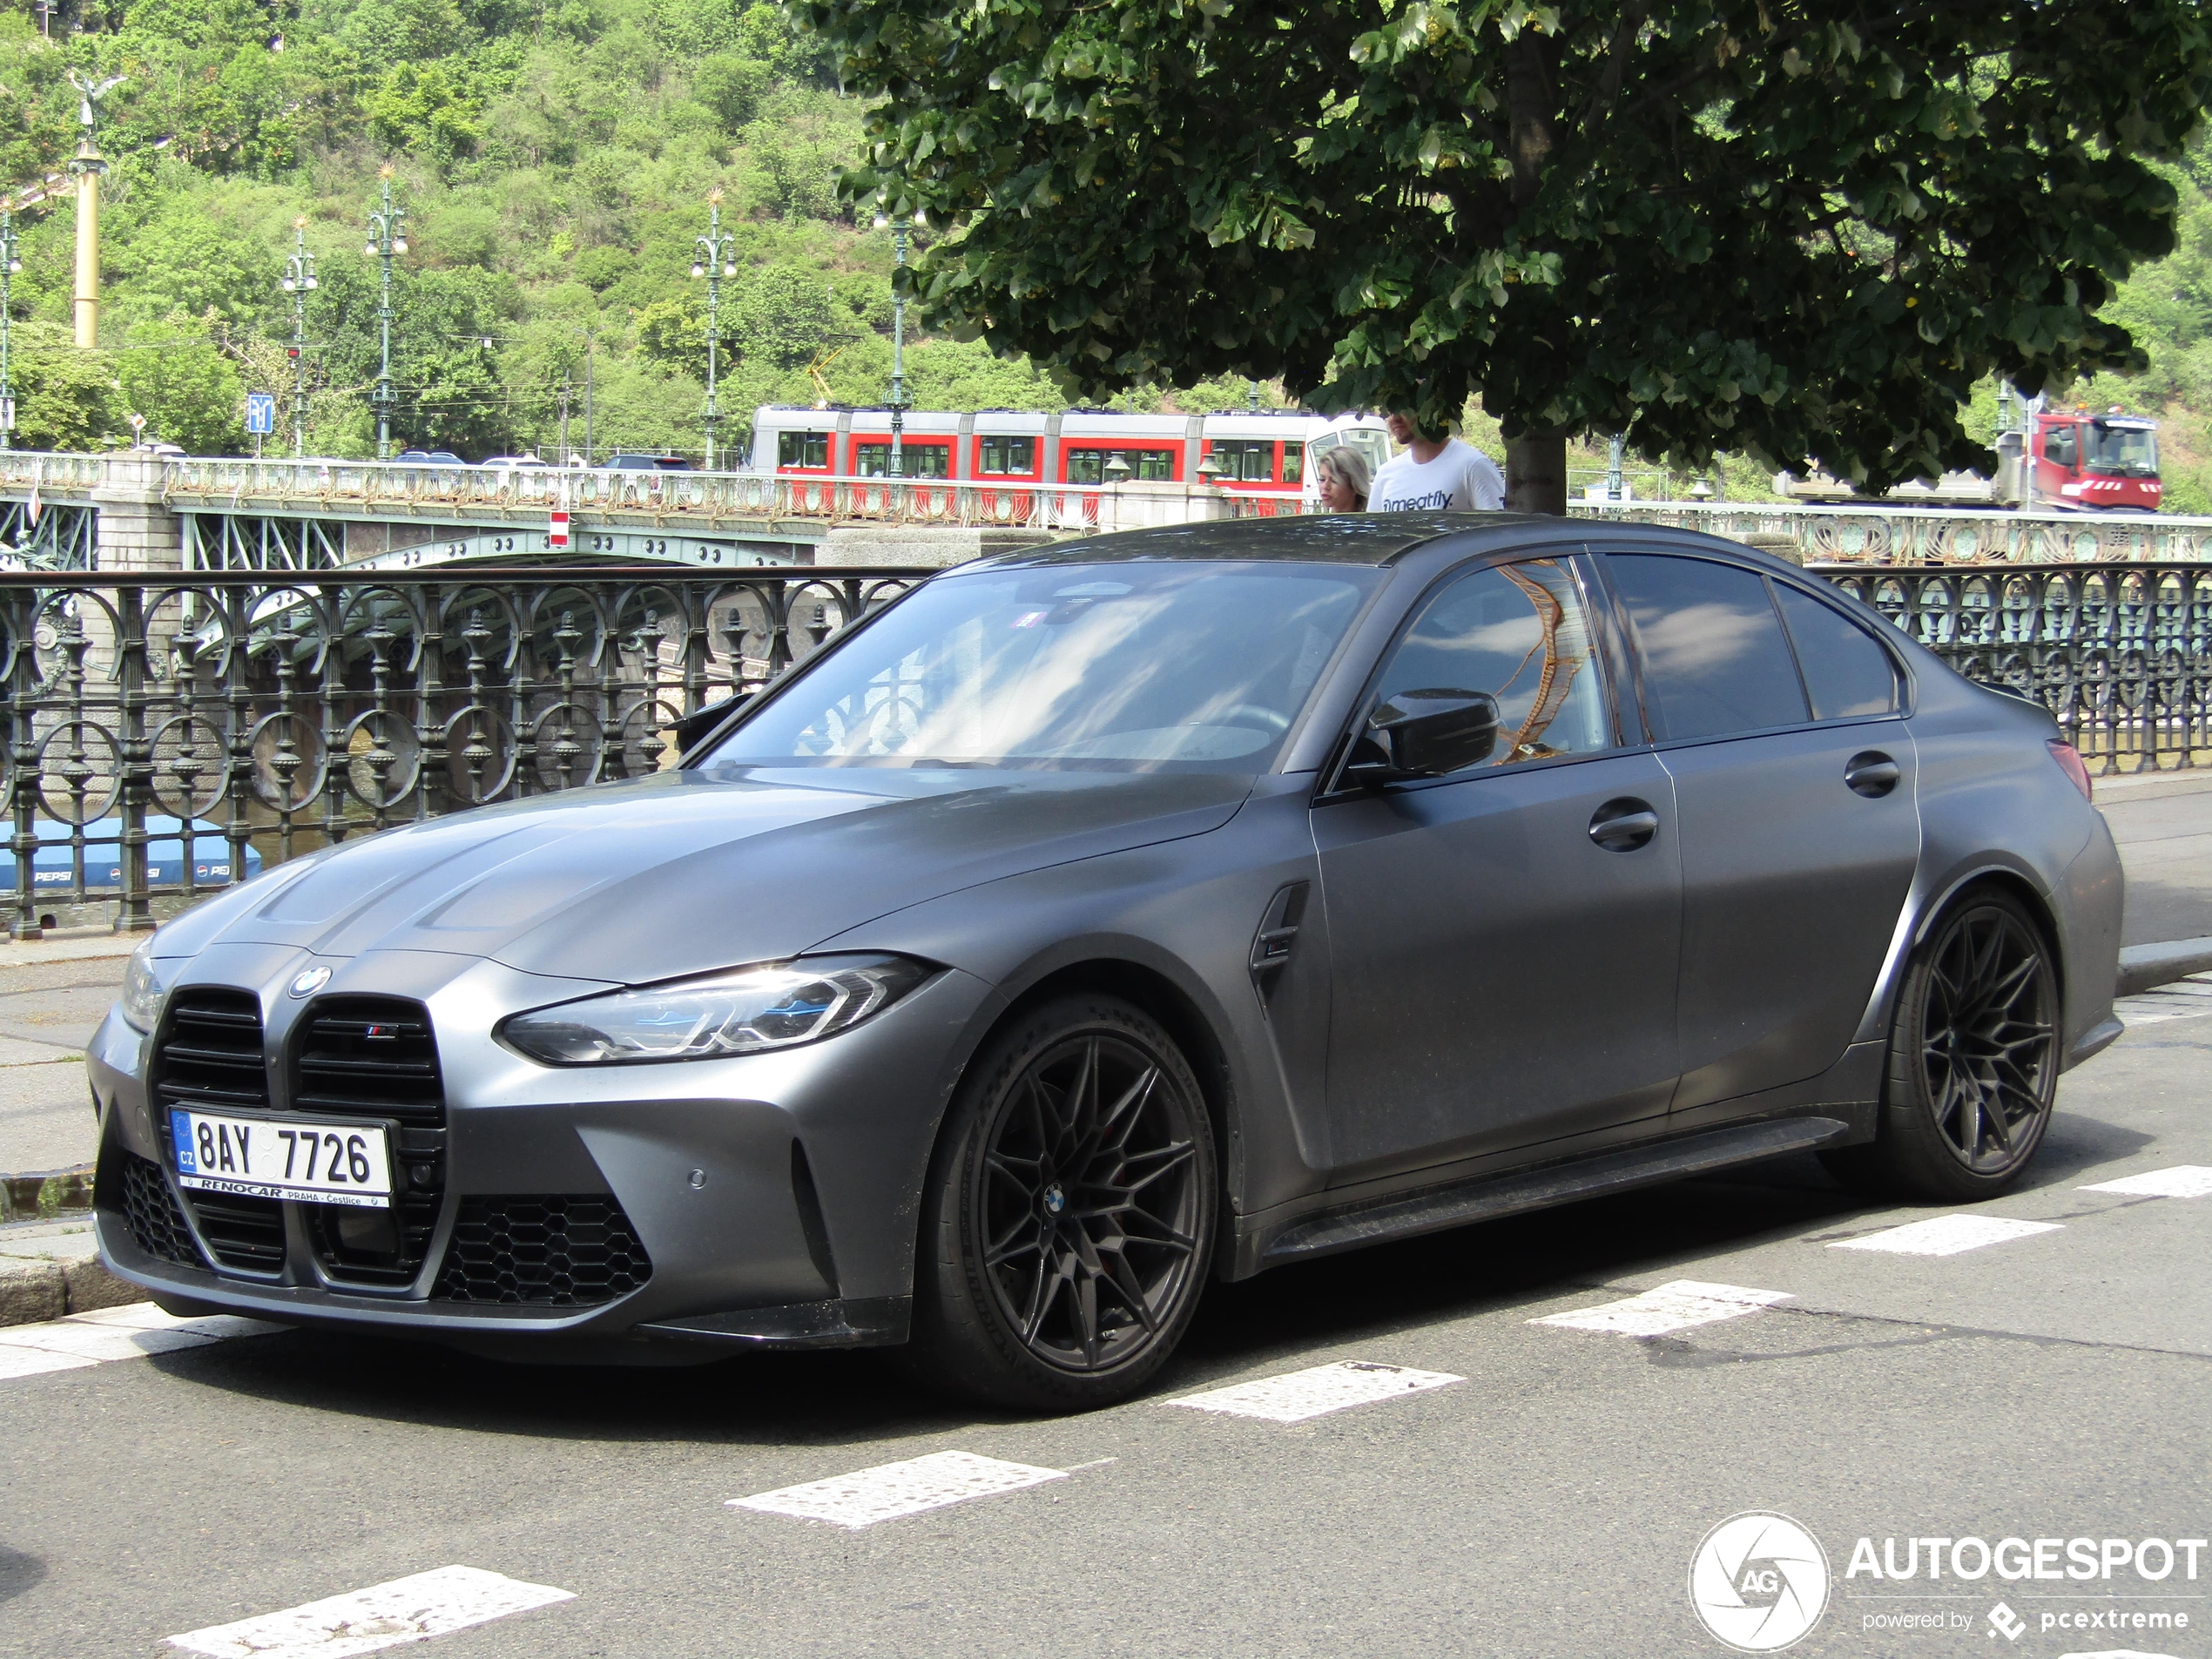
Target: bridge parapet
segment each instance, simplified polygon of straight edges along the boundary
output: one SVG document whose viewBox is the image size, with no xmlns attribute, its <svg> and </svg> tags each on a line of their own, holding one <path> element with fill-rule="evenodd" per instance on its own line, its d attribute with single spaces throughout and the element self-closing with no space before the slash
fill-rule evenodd
<svg viewBox="0 0 2212 1659">
<path fill-rule="evenodd" d="M 1305 505 L 1204 483 L 1038 484 L 1021 481 L 903 479 L 307 460 L 174 457 L 126 451 L 104 455 L 0 452 L 0 539 L 28 553 L 30 500 L 84 517 L 82 530 L 40 529 L 41 564 L 81 563 L 97 512 L 102 569 L 254 565 L 264 546 L 316 547 L 329 564 L 389 570 L 547 555 L 550 515 L 563 507 L 572 516 L 571 552 L 583 556 L 722 568 L 836 556 L 832 534 L 860 536 L 891 556 L 902 534 L 1058 536 L 1203 520 L 1299 512 Z M 1673 523 L 1736 537 L 1781 537 L 1809 563 L 1912 567 L 2188 563 L 2212 560 L 2212 518 L 1769 502 L 1573 502 L 1570 516 L 1597 522 Z M 165 558 L 158 544 L 173 523 L 177 551 Z M 926 535 L 904 562 L 929 562 Z"/>
</svg>

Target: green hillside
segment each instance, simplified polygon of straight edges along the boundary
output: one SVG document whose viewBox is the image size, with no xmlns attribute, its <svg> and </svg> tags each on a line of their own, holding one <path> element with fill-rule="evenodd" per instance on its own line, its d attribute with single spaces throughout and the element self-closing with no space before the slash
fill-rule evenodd
<svg viewBox="0 0 2212 1659">
<path fill-rule="evenodd" d="M 737 238 L 738 275 L 722 287 L 724 442 L 738 439 L 756 404 L 815 401 L 813 365 L 836 400 L 880 402 L 889 387 L 891 235 L 840 209 L 831 174 L 858 146 L 859 106 L 839 94 L 831 65 L 768 0 L 66 0 L 44 38 L 34 10 L 0 10 L 0 186 L 25 191 L 64 169 L 78 139 L 78 101 L 65 71 L 128 77 L 104 106 L 105 309 L 97 356 L 69 347 L 73 224 L 67 192 L 19 216 L 22 266 L 13 293 L 20 446 L 84 448 L 125 442 L 129 413 L 194 452 L 239 452 L 245 390 L 280 394 L 279 448 L 290 435 L 292 302 L 280 285 L 300 218 L 320 282 L 307 307 L 311 452 L 373 454 L 378 274 L 361 244 L 388 165 L 411 245 L 395 273 L 396 438 L 472 455 L 557 446 L 564 404 L 571 443 L 700 453 L 708 284 L 689 275 L 713 190 Z M 2114 307 L 2150 351 L 2148 375 L 2081 395 L 2163 413 L 2171 503 L 2212 511 L 2212 203 L 2202 156 L 2175 172 L 2184 201 L 2180 251 L 2130 282 Z M 1064 400 L 1032 365 L 995 360 L 981 344 L 909 335 L 910 395 L 922 408 L 1056 407 Z M 1241 381 L 1164 395 L 1178 408 L 1241 405 Z M 1763 493 L 1767 467 L 1744 457 L 1728 467 L 1728 494 Z"/>
</svg>

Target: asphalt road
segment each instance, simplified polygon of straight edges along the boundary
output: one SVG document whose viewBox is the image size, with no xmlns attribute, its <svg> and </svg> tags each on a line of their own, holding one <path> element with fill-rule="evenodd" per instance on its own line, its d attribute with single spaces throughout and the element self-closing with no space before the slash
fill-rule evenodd
<svg viewBox="0 0 2212 1659">
<path fill-rule="evenodd" d="M 1946 1257 L 1837 1248 L 1941 1211 L 1864 1208 L 1803 1161 L 1466 1231 L 1216 1287 L 1184 1353 L 1147 1399 L 1081 1419 L 1025 1421 L 931 1404 L 878 1356 L 763 1357 L 685 1371 L 522 1370 L 408 1346 L 283 1332 L 0 1382 L 0 1656 L 152 1655 L 165 1639 L 455 1564 L 572 1593 L 570 1599 L 435 1638 L 437 1659 L 608 1655 L 1345 1656 L 1722 1654 L 1689 1605 L 1689 1562 L 1709 1528 L 1742 1510 L 1779 1511 L 1819 1541 L 1833 1581 L 1826 1611 L 1792 1654 L 1868 1655 L 2212 1654 L 2212 1549 L 2161 1579 L 1968 1581 L 1845 1576 L 1859 1541 L 1927 1537 L 2100 1541 L 2212 1536 L 2212 1200 L 2082 1191 L 2111 1177 L 2212 1163 L 2212 1013 L 2144 1025 L 2063 1085 L 2060 1116 L 2029 1184 L 1983 1211 L 2046 1228 Z M 727 1507 L 731 1500 L 955 1450 L 1066 1477 L 857 1529 Z M 1170 1405 L 1190 1393 L 1341 1361 L 1420 1368 L 1462 1379 L 1289 1425 Z M 1789 1298 L 1742 1316 L 1647 1339 L 1529 1323 L 1687 1280 Z M 2155 1635 L 2108 1621 L 2138 1612 L 2189 1619 Z M 1937 1632 L 1868 1626 L 1901 1614 L 1958 1624 Z M 2007 1640 L 1988 1621 L 2000 1599 L 2020 1633 Z M 2043 1619 L 2104 1616 L 2080 1635 Z M 324 1642 L 280 1653 L 357 1651 Z"/>
</svg>

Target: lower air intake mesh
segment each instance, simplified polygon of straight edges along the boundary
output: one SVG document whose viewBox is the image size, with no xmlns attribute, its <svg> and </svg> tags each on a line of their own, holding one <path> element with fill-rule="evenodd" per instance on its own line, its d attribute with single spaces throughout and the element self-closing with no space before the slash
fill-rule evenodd
<svg viewBox="0 0 2212 1659">
<path fill-rule="evenodd" d="M 438 1299 L 478 1304 L 589 1306 L 613 1300 L 644 1285 L 652 1271 L 648 1254 L 617 1201 L 606 1195 L 502 1196 L 463 1197 L 433 1294 Z"/>
<path fill-rule="evenodd" d="M 151 1161 L 116 1147 L 111 1153 L 121 1160 L 121 1194 L 125 1218 L 134 1243 L 145 1255 L 177 1264 L 202 1268 L 206 1266 L 194 1244 L 185 1218 L 161 1170 Z"/>
</svg>

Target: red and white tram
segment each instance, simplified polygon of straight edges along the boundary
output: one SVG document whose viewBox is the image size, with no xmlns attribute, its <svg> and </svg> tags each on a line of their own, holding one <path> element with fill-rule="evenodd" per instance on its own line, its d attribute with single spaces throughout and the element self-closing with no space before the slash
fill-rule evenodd
<svg viewBox="0 0 2212 1659">
<path fill-rule="evenodd" d="M 1254 511 L 1312 509 L 1318 502 L 1315 462 L 1330 447 L 1351 443 L 1366 455 L 1372 471 L 1389 457 L 1392 447 L 1379 415 L 1327 416 L 1295 411 L 1229 412 L 1199 415 L 1124 414 L 1101 410 L 947 412 L 916 410 L 906 413 L 902 427 L 900 475 L 908 480 L 943 480 L 988 490 L 1028 491 L 1053 486 L 1211 485 L 1254 500 Z M 752 469 L 800 478 L 873 479 L 891 475 L 890 410 L 884 408 L 766 406 L 755 412 Z"/>
</svg>

